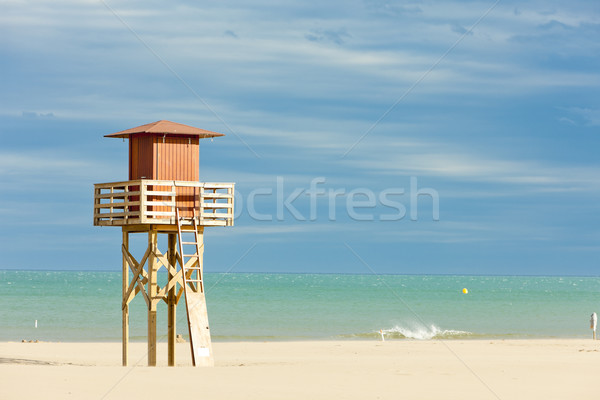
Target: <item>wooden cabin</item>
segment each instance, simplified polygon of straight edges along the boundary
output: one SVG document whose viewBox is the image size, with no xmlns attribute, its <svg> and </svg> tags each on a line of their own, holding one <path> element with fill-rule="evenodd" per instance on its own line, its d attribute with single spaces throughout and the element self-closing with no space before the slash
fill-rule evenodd
<svg viewBox="0 0 600 400">
<path fill-rule="evenodd" d="M 233 183 L 199 183 L 199 139 L 225 136 L 221 134 L 169 121 L 162 120 L 111 134 L 104 137 L 129 139 L 129 181 L 99 184 L 95 185 L 95 202 L 94 225 L 123 225 L 155 223 L 160 224 L 174 224 L 175 208 L 179 209 L 181 216 L 189 218 L 196 214 L 200 219 L 200 225 L 213 225 L 229 226 L 233 224 Z"/>
</svg>

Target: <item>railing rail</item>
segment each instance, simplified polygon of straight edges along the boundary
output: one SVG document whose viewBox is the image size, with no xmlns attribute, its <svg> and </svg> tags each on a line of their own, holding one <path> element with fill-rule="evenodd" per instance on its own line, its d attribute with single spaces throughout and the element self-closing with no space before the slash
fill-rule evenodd
<svg viewBox="0 0 600 400">
<path fill-rule="evenodd" d="M 128 181 L 94 184 L 94 225 L 101 226 L 116 226 L 142 224 L 176 224 L 175 209 L 180 208 L 180 214 L 187 218 L 192 218 L 195 209 L 199 226 L 232 226 L 234 218 L 234 183 L 219 183 L 155 180 L 140 179 Z"/>
</svg>

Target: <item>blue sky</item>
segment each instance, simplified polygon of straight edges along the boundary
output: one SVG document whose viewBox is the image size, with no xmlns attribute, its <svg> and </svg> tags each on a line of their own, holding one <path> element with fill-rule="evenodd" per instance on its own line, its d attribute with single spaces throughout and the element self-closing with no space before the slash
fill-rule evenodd
<svg viewBox="0 0 600 400">
<path fill-rule="evenodd" d="M 236 182 L 239 200 L 236 227 L 206 229 L 205 269 L 212 271 L 597 275 L 600 252 L 599 204 L 600 186 L 600 7 L 596 2 L 516 1 L 402 1 L 258 2 L 127 2 L 107 1 L 3 2 L 0 17 L 0 104 L 0 222 L 1 268 L 120 270 L 120 228 L 92 227 L 93 183 L 123 180 L 127 178 L 127 144 L 102 135 L 163 119 L 224 133 L 228 136 L 201 142 L 201 180 Z M 315 178 L 323 178 L 318 189 L 345 192 L 334 199 L 322 194 L 312 200 L 306 193 Z M 434 218 L 433 196 L 419 195 L 411 206 L 411 180 L 418 189 L 439 195 L 439 221 Z M 296 190 L 302 193 L 291 203 L 303 219 L 284 206 L 277 217 L 278 198 L 286 199 Z M 349 193 L 373 193 L 375 206 L 347 210 L 347 201 L 370 201 L 367 195 Z M 251 217 L 252 211 L 274 217 L 263 221 Z M 382 215 L 395 216 L 395 221 L 380 220 Z M 384 191 L 388 206 L 379 200 Z"/>
</svg>

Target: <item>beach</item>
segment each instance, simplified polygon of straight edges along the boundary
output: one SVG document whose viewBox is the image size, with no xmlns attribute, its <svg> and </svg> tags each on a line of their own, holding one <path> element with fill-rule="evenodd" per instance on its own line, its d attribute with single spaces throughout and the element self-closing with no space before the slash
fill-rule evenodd
<svg viewBox="0 0 600 400">
<path fill-rule="evenodd" d="M 589 339 L 455 340 L 390 340 L 383 342 L 374 340 L 235 342 L 214 342 L 215 368 L 191 368 L 188 342 L 177 344 L 177 368 L 166 367 L 166 344 L 159 344 L 158 367 L 146 367 L 146 343 L 131 343 L 129 367 L 121 366 L 120 343 L 43 343 L 0 342 L 0 399 L 25 399 L 42 397 L 46 399 L 101 399 L 154 398 L 166 396 L 200 397 L 214 399 L 486 399 L 591 399 L 600 396 L 597 380 L 600 373 L 600 342 Z"/>
</svg>

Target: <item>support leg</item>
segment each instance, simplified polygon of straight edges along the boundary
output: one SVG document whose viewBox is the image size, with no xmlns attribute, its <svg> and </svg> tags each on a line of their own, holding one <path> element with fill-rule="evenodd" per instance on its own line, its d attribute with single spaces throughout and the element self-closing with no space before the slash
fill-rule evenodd
<svg viewBox="0 0 600 400">
<path fill-rule="evenodd" d="M 153 254 L 157 247 L 157 235 L 156 231 L 150 231 L 148 234 L 148 246 L 152 249 L 148 259 L 148 280 L 147 289 L 150 302 L 148 310 L 148 366 L 156 366 L 157 354 L 156 320 L 157 316 L 157 304 L 155 299 L 157 294 L 157 273 L 156 268 L 155 255 Z"/>
<path fill-rule="evenodd" d="M 174 285 L 169 291 L 167 296 L 168 318 L 168 366 L 175 366 L 176 348 L 175 346 L 176 340 L 176 291 L 177 285 Z M 176 234 L 168 234 L 168 253 L 169 263 L 176 268 L 176 241 L 177 239 Z M 170 270 L 168 277 L 169 283 L 174 277 L 174 273 L 173 275 Z"/>
<path fill-rule="evenodd" d="M 156 325 L 157 311 L 149 311 L 148 314 L 148 366 L 156 366 L 157 355 L 156 336 Z"/>
<path fill-rule="evenodd" d="M 122 365 L 127 367 L 128 363 L 128 355 L 129 333 L 129 306 L 127 303 L 122 309 Z M 123 253 L 122 270 L 123 279 L 122 288 L 122 294 L 124 301 L 127 290 L 129 283 L 129 266 L 126 258 Z M 125 249 L 129 250 L 129 233 L 123 230 L 123 245 Z"/>
</svg>

